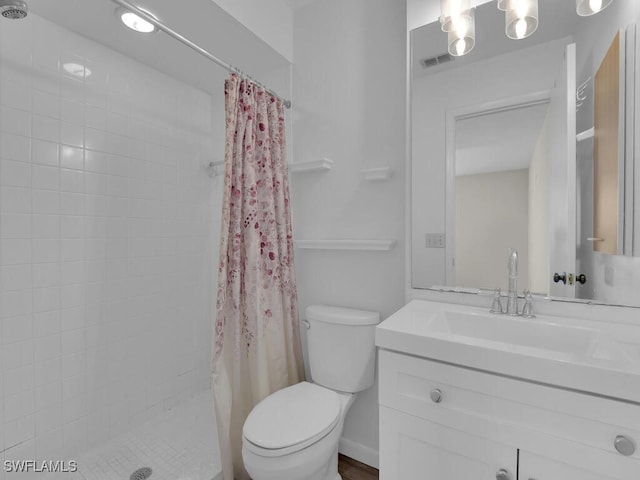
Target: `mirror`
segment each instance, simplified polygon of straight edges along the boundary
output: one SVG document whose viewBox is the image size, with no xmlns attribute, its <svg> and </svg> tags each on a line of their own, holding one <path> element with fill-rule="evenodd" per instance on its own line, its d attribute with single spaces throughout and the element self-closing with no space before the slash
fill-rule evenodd
<svg viewBox="0 0 640 480">
<path fill-rule="evenodd" d="M 493 1 L 476 7 L 476 45 L 470 54 L 459 58 L 447 55 L 447 38 L 437 21 L 411 31 L 411 242 L 412 288 L 452 288 L 469 290 L 506 288 L 508 248 L 519 251 L 519 288 L 555 298 L 640 307 L 640 204 L 640 168 L 635 168 L 636 129 L 635 86 L 636 36 L 634 22 L 640 19 L 640 1 L 616 0 L 606 10 L 588 18 L 577 16 L 574 1 L 539 0 L 540 22 L 538 31 L 527 39 L 515 41 L 506 38 L 504 16 Z"/>
</svg>

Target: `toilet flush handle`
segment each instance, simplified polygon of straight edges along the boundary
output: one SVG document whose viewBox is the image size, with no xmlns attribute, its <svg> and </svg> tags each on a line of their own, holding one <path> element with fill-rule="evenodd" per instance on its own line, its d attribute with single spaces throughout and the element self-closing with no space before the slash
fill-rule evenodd
<svg viewBox="0 0 640 480">
<path fill-rule="evenodd" d="M 305 325 L 308 330 L 311 328 L 311 325 L 309 321 L 307 320 L 302 320 L 301 322 Z"/>
</svg>

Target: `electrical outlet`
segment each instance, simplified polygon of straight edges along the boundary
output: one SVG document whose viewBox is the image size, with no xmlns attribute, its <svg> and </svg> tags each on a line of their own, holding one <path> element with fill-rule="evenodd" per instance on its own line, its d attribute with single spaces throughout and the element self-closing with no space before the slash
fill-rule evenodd
<svg viewBox="0 0 640 480">
<path fill-rule="evenodd" d="M 425 236 L 425 248 L 445 248 L 445 244 L 446 236 L 444 233 L 426 233 Z"/>
</svg>

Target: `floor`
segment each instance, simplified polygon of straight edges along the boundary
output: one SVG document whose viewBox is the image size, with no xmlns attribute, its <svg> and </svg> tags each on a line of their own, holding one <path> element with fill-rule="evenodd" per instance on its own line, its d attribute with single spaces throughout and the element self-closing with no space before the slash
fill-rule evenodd
<svg viewBox="0 0 640 480">
<path fill-rule="evenodd" d="M 100 446 L 82 454 L 77 458 L 79 470 L 68 480 L 116 480 L 129 479 L 132 473 L 142 467 L 152 467 L 153 473 L 152 480 L 208 480 L 221 478 L 214 418 L 210 392 L 205 392 L 191 400 L 174 408 L 170 411 L 132 431 L 117 437 Z M 52 474 L 52 479 L 58 478 Z"/>
<path fill-rule="evenodd" d="M 339 455 L 339 464 L 338 469 L 343 480 L 379 480 L 379 470 L 342 455 Z"/>
</svg>

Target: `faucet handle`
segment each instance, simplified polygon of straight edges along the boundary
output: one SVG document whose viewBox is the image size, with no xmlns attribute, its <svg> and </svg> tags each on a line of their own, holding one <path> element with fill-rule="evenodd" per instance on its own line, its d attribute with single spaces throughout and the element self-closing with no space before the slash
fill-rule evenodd
<svg viewBox="0 0 640 480">
<path fill-rule="evenodd" d="M 499 314 L 505 313 L 504 312 L 501 302 L 501 289 L 497 287 L 494 291 L 494 295 L 492 305 L 490 311 L 490 313 Z"/>
<path fill-rule="evenodd" d="M 528 318 L 535 318 L 535 316 L 533 312 L 533 300 L 531 292 L 529 290 L 525 290 L 523 293 L 525 298 L 525 302 L 523 307 L 522 316 Z"/>
</svg>

